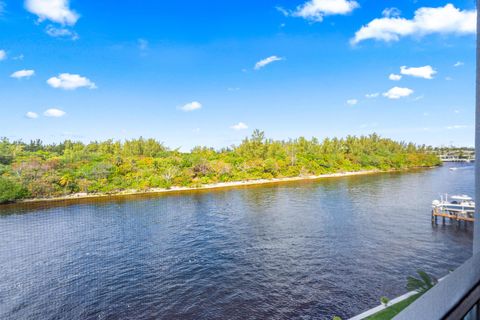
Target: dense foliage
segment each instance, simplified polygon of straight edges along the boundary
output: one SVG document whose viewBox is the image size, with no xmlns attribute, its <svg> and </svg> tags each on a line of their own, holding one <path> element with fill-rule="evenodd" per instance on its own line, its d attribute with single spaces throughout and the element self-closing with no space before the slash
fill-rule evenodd
<svg viewBox="0 0 480 320">
<path fill-rule="evenodd" d="M 169 188 L 173 186 L 186 186 L 195 187 L 211 183 L 324 174 L 328 173 L 374 169 L 384 170 L 439 165 L 439 161 L 430 148 L 397 142 L 374 135 L 357 137 L 349 136 L 343 139 L 326 139 L 321 142 L 315 138 L 309 140 L 302 138 L 286 141 L 277 141 L 266 139 L 263 132 L 256 130 L 251 137 L 244 139 L 240 145 L 220 150 L 203 147 L 197 147 L 188 153 L 168 149 L 163 144 L 151 139 L 139 139 L 122 142 L 111 140 L 86 144 L 80 142 L 66 141 L 60 144 L 45 145 L 40 141 L 33 141 L 28 144 L 20 141 L 11 142 L 7 139 L 0 140 L 0 202 L 12 201 L 21 198 L 43 198 L 78 193 L 113 193 L 125 190 L 147 190 L 153 188 Z"/>
<path fill-rule="evenodd" d="M 23 187 L 19 184 L 6 178 L 0 177 L 0 203 L 4 203 L 13 202 L 17 200 L 21 199 L 27 196 L 28 195 L 28 191 Z"/>
</svg>

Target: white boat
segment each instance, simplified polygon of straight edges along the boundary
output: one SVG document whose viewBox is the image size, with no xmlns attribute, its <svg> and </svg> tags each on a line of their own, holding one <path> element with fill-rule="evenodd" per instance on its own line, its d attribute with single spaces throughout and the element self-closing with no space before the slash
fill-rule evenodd
<svg viewBox="0 0 480 320">
<path fill-rule="evenodd" d="M 445 196 L 441 196 L 440 200 L 434 200 L 432 203 L 432 207 L 436 212 L 443 213 L 460 217 L 469 218 L 473 218 L 475 211 L 475 203 L 471 197 L 467 195 L 455 195 L 450 197 L 446 194 Z"/>
</svg>

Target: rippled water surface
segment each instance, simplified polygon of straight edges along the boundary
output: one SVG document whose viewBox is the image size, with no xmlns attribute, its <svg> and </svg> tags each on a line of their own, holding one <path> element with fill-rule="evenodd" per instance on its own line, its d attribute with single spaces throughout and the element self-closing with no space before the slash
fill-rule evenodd
<svg viewBox="0 0 480 320">
<path fill-rule="evenodd" d="M 443 192 L 474 195 L 474 167 L 465 166 L 456 171 L 450 171 L 447 167 L 413 172 L 326 179 L 314 182 L 302 182 L 152 197 L 130 198 L 44 207 L 0 207 L 0 319 L 331 319 L 334 314 L 346 318 L 379 304 L 380 296 L 394 297 L 405 292 L 406 277 L 419 268 L 440 277 L 465 261 L 471 254 L 472 226 L 444 225 L 432 226 L 430 220 L 430 203 Z"/>
</svg>

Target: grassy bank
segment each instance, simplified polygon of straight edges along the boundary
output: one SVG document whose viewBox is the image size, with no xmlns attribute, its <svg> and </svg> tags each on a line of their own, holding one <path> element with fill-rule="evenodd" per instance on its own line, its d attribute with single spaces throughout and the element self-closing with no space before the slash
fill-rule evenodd
<svg viewBox="0 0 480 320">
<path fill-rule="evenodd" d="M 421 296 L 421 294 L 419 293 L 408 298 L 396 304 L 392 305 L 385 309 L 365 319 L 368 320 L 388 320 L 392 319 L 403 310 L 406 308 Z"/>
</svg>

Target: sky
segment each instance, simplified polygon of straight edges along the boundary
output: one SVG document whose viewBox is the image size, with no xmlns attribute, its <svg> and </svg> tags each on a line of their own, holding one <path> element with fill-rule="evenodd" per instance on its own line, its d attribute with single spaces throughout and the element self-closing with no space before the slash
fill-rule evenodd
<svg viewBox="0 0 480 320">
<path fill-rule="evenodd" d="M 145 0 L 99 1 L 61 0 L 0 0 L 0 135 L 15 140 L 41 139 L 49 143 L 68 139 L 86 142 L 109 139 L 119 140 L 143 137 L 158 139 L 170 147 L 187 151 L 197 145 L 219 148 L 237 144 L 255 129 L 265 130 L 266 136 L 274 139 L 339 137 L 376 133 L 392 139 L 436 146 L 449 145 L 472 146 L 474 141 L 475 65 L 475 1 L 453 1 L 298 0 L 163 1 Z"/>
</svg>

